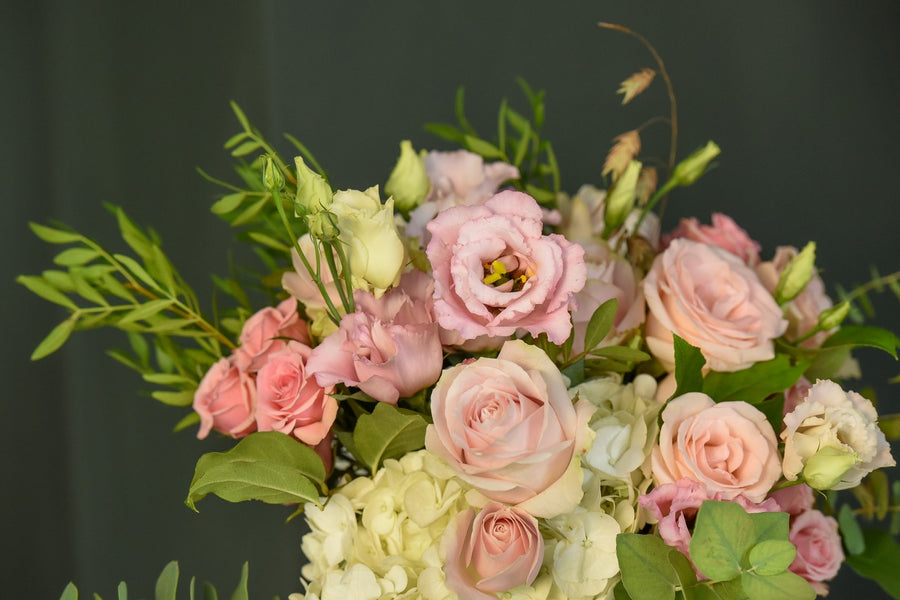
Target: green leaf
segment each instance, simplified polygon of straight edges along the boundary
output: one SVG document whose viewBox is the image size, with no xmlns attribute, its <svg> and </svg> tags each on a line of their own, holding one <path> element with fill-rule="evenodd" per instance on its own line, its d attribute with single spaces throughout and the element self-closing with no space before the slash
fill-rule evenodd
<svg viewBox="0 0 900 600">
<path fill-rule="evenodd" d="M 592 315 L 588 323 L 584 339 L 584 346 L 586 350 L 591 350 L 595 348 L 605 339 L 612 327 L 614 322 L 615 316 L 618 310 L 618 302 L 614 297 L 599 306 Z"/>
<path fill-rule="evenodd" d="M 46 242 L 56 244 L 62 244 L 82 241 L 84 239 L 79 233 L 57 229 L 31 222 L 28 225 L 37 237 Z"/>
<path fill-rule="evenodd" d="M 240 192 L 227 195 L 223 197 L 212 205 L 210 209 L 212 213 L 219 215 L 231 212 L 240 206 L 246 197 L 246 193 Z"/>
<path fill-rule="evenodd" d="M 816 593 L 808 582 L 798 575 L 791 572 L 783 572 L 777 575 L 765 576 L 750 572 L 746 572 L 741 575 L 740 580 L 744 591 L 750 600 L 812 600 L 816 597 Z"/>
<path fill-rule="evenodd" d="M 148 373 L 143 375 L 143 379 L 147 382 L 162 385 L 174 386 L 183 385 L 193 386 L 197 384 L 196 380 L 186 376 L 178 374 L 158 373 Z"/>
<path fill-rule="evenodd" d="M 863 532 L 853 511 L 848 504 L 844 504 L 839 511 L 838 516 L 838 521 L 841 533 L 846 547 L 850 555 L 858 555 L 866 551 L 866 541 Z"/>
<path fill-rule="evenodd" d="M 44 279 L 38 276 L 29 276 L 23 275 L 16 278 L 16 281 L 27 288 L 33 293 L 49 301 L 63 306 L 73 310 L 77 310 L 78 306 L 64 294 L 60 292 Z"/>
<path fill-rule="evenodd" d="M 177 588 L 179 573 L 177 562 L 172 561 L 165 566 L 156 583 L 155 590 L 155 600 L 176 600 Z"/>
<path fill-rule="evenodd" d="M 46 337 L 40 342 L 31 355 L 31 360 L 38 360 L 45 357 L 59 349 L 66 341 L 74 329 L 77 320 L 73 316 L 54 327 Z"/>
<path fill-rule="evenodd" d="M 120 582 L 117 588 L 117 600 L 127 600 L 128 595 L 126 582 L 122 581 L 124 582 Z"/>
<path fill-rule="evenodd" d="M 172 306 L 173 301 L 168 299 L 160 299 L 158 300 L 152 300 L 140 306 L 134 310 L 129 312 L 118 321 L 119 326 L 147 319 L 163 311 Z"/>
<path fill-rule="evenodd" d="M 807 360 L 791 366 L 789 356 L 780 353 L 770 360 L 757 363 L 746 369 L 734 372 L 709 372 L 703 382 L 703 391 L 717 402 L 734 401 L 742 401 L 752 404 L 758 404 L 771 395 L 782 392 L 792 386 L 800 377 L 810 364 Z"/>
<path fill-rule="evenodd" d="M 685 600 L 693 600 L 694 595 L 692 586 L 697 583 L 697 576 L 692 567 L 688 559 L 678 550 L 671 548 L 668 555 L 669 562 L 673 568 Z"/>
<path fill-rule="evenodd" d="M 189 390 L 185 391 L 174 392 L 164 391 L 155 391 L 151 393 L 152 397 L 162 403 L 171 406 L 189 406 L 193 403 L 194 395 L 194 391 Z"/>
<path fill-rule="evenodd" d="M 604 347 L 596 348 L 589 353 L 592 355 L 599 356 L 616 360 L 630 362 L 640 362 L 650 360 L 651 356 L 642 351 L 623 346 L 608 346 Z"/>
<path fill-rule="evenodd" d="M 895 413 L 891 414 L 879 415 L 878 420 L 878 425 L 888 440 L 893 441 L 900 440 L 900 413 Z"/>
<path fill-rule="evenodd" d="M 810 366 L 804 374 L 809 380 L 813 381 L 817 379 L 827 379 L 832 377 L 845 363 L 850 354 L 851 346 L 838 346 L 830 348 L 821 348 L 815 355 Z"/>
<path fill-rule="evenodd" d="M 764 512 L 748 514 L 753 527 L 754 543 L 761 543 L 765 541 L 784 541 L 789 539 L 789 516 L 783 512 Z"/>
<path fill-rule="evenodd" d="M 258 432 L 245 437 L 233 448 L 225 452 L 207 453 L 198 460 L 186 504 L 196 512 L 196 502 L 211 493 L 229 502 L 238 502 L 253 499 L 272 504 L 319 502 L 319 493 L 313 482 L 323 483 L 325 476 L 324 465 L 315 451 L 289 436 L 278 432 Z"/>
<path fill-rule="evenodd" d="M 900 339 L 891 331 L 874 326 L 846 325 L 827 338 L 822 347 L 829 348 L 848 345 L 853 346 L 865 346 L 878 348 L 888 353 L 894 358 L 898 358 L 896 350 L 900 343 Z"/>
<path fill-rule="evenodd" d="M 794 559 L 797 551 L 795 546 L 787 540 L 767 540 L 757 544 L 751 548 L 749 555 L 750 565 L 758 575 L 769 576 L 778 574 L 787 570 Z"/>
<path fill-rule="evenodd" d="M 148 256 L 153 243 L 127 215 L 120 207 L 111 207 L 117 218 L 119 228 L 122 237 L 135 253 L 144 258 Z"/>
<path fill-rule="evenodd" d="M 248 234 L 252 240 L 260 244 L 273 249 L 279 252 L 287 253 L 291 250 L 288 246 L 272 237 L 258 232 L 251 231 Z"/>
<path fill-rule="evenodd" d="M 260 141 L 250 140 L 240 144 L 230 152 L 233 157 L 239 157 L 244 156 L 253 152 L 261 147 Z"/>
<path fill-rule="evenodd" d="M 75 291 L 83 298 L 100 306 L 109 306 L 109 304 L 100 292 L 96 288 L 96 287 L 78 275 L 75 269 L 72 269 L 72 280 Z"/>
<path fill-rule="evenodd" d="M 234 592 L 232 593 L 231 600 L 249 600 L 248 587 L 248 572 L 249 568 L 247 562 L 245 562 L 242 568 L 241 577 Z"/>
<path fill-rule="evenodd" d="M 731 580 L 711 583 L 703 581 L 697 584 L 690 590 L 692 600 L 748 600 L 741 585 L 740 578 L 736 578 Z"/>
<path fill-rule="evenodd" d="M 424 446 L 424 439 L 427 422 L 418 414 L 406 414 L 390 404 L 378 403 L 371 414 L 364 414 L 359 417 L 353 433 L 354 444 L 357 451 L 356 457 L 362 461 L 373 474 L 384 460 L 390 458 L 398 458 L 412 451 L 420 449 Z"/>
<path fill-rule="evenodd" d="M 705 364 L 706 360 L 699 349 L 693 346 L 678 336 L 673 334 L 674 341 L 675 375 L 677 387 L 672 397 L 676 397 L 691 392 L 699 392 L 703 390 L 703 377 L 702 370 Z"/>
<path fill-rule="evenodd" d="M 114 254 L 114 258 L 120 262 L 124 267 L 153 290 L 162 291 L 158 284 L 137 261 L 127 255 L 119 254 Z"/>
<path fill-rule="evenodd" d="M 698 569 L 711 579 L 723 581 L 732 579 L 740 573 L 745 556 L 755 542 L 754 529 L 750 516 L 737 504 L 732 502 L 704 501 L 698 512 L 694 532 L 689 546 L 691 558 Z"/>
<path fill-rule="evenodd" d="M 675 598 L 675 588 L 679 583 L 678 577 L 669 559 L 670 548 L 659 537 L 637 534 L 618 534 L 616 540 L 616 552 L 621 571 L 622 581 L 629 596 L 634 600 L 671 600 Z"/>
<path fill-rule="evenodd" d="M 71 582 L 69 582 L 64 589 L 60 597 L 60 600 L 78 600 L 79 597 L 77 587 Z"/>
<path fill-rule="evenodd" d="M 867 529 L 864 533 L 865 551 L 859 554 L 847 556 L 846 561 L 849 566 L 861 576 L 874 580 L 889 594 L 894 598 L 900 598 L 900 554 L 900 546 L 894 538 L 888 533 L 878 529 Z"/>
<path fill-rule="evenodd" d="M 100 254 L 97 250 L 90 248 L 70 248 L 61 252 L 54 257 L 54 263 L 61 266 L 78 266 L 83 265 L 100 256 Z"/>
<path fill-rule="evenodd" d="M 452 125 L 440 123 L 428 123 L 423 127 L 429 132 L 448 141 L 460 144 L 464 143 L 466 136 L 467 135 Z"/>
<path fill-rule="evenodd" d="M 180 420 L 173 428 L 173 432 L 178 432 L 183 430 L 200 422 L 200 417 L 198 413 L 192 411 Z"/>
<path fill-rule="evenodd" d="M 882 520 L 886 518 L 889 509 L 890 499 L 889 481 L 887 476 L 883 470 L 876 470 L 869 474 L 867 480 L 867 485 L 871 488 L 874 499 L 875 515 L 878 520 Z"/>
<path fill-rule="evenodd" d="M 465 146 L 471 151 L 488 159 L 503 159 L 505 156 L 501 150 L 489 142 L 480 139 L 471 135 L 466 135 L 464 142 Z"/>
<path fill-rule="evenodd" d="M 262 209 L 269 201 L 273 197 L 269 194 L 266 194 L 258 200 L 251 204 L 231 221 L 231 225 L 234 226 L 242 225 L 250 221 L 258 215 Z"/>
</svg>

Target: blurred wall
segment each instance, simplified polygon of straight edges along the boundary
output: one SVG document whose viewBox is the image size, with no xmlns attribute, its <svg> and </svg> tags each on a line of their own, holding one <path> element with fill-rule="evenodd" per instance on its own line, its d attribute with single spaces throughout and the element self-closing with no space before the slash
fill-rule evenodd
<svg viewBox="0 0 900 600">
<path fill-rule="evenodd" d="M 523 108 L 515 76 L 547 91 L 546 137 L 554 142 L 566 189 L 573 192 L 584 182 L 600 183 L 601 164 L 613 137 L 668 109 L 661 81 L 627 107 L 619 106 L 618 82 L 652 61 L 635 39 L 595 27 L 600 20 L 625 24 L 651 39 L 665 59 L 678 95 L 680 155 L 714 138 L 724 150 L 717 168 L 692 189 L 673 192 L 665 225 L 682 215 L 730 214 L 762 244 L 767 257 L 776 245 L 818 242 L 818 263 L 831 290 L 867 279 L 870 265 L 886 273 L 900 268 L 897 201 L 899 4 L 893 0 L 726 3 L 713 0 L 622 2 L 332 2 L 69 2 L 49 0 L 38 3 L 0 3 L 0 113 L 4 121 L 0 152 L 2 206 L 3 366 L 8 384 L 0 399 L 0 455 L 5 466 L 0 506 L 0 597 L 56 598 L 68 580 L 110 598 L 121 578 L 145 596 L 166 560 L 179 559 L 183 573 L 212 581 L 229 594 L 245 559 L 251 562 L 251 589 L 258 599 L 299 590 L 301 522 L 282 524 L 289 511 L 262 505 L 235 506 L 209 498 L 195 515 L 182 504 L 197 456 L 228 445 L 169 432 L 182 413 L 140 395 L 140 378 L 103 355 L 121 339 L 108 331 L 76 335 L 60 353 L 35 364 L 27 359 L 34 346 L 63 314 L 11 282 L 18 273 L 37 273 L 51 266 L 52 250 L 29 234 L 25 221 L 62 220 L 117 249 L 120 243 L 104 203 L 122 204 L 135 219 L 158 230 L 172 259 L 203 296 L 210 292 L 209 273 L 225 273 L 235 244 L 228 228 L 207 212 L 218 190 L 198 177 L 195 166 L 228 179 L 229 158 L 220 145 L 238 129 L 227 104 L 233 98 L 272 140 L 289 131 L 311 148 L 341 188 L 384 184 L 403 138 L 420 148 L 447 147 L 422 129 L 423 122 L 452 120 L 455 88 L 464 84 L 474 125 L 489 132 L 502 97 Z M 867 377 L 882 397 L 882 411 L 900 411 L 896 390 L 883 382 L 900 370 L 892 360 L 861 352 Z M 880 596 L 845 567 L 834 586 L 833 598 L 856 592 Z M 896 299 L 879 296 L 877 323 L 900 331 Z M 657 155 L 666 155 L 665 136 L 659 135 Z"/>
</svg>

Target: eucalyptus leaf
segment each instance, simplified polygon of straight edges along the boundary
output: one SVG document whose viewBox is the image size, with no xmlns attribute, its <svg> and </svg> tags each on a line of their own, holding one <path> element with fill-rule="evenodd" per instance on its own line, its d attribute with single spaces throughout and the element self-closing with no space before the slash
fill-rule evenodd
<svg viewBox="0 0 900 600">
<path fill-rule="evenodd" d="M 210 209 L 212 213 L 219 215 L 226 214 L 238 208 L 243 202 L 247 196 L 245 192 L 239 192 L 230 194 L 224 196 L 213 204 Z"/>
<path fill-rule="evenodd" d="M 812 600 L 816 597 L 816 593 L 808 582 L 800 576 L 790 572 L 783 572 L 776 575 L 766 576 L 751 572 L 746 572 L 741 575 L 740 580 L 744 591 L 750 600 Z"/>
<path fill-rule="evenodd" d="M 225 452 L 207 453 L 198 460 L 186 503 L 191 509 L 196 510 L 195 503 L 210 493 L 230 502 L 237 502 L 254 499 L 273 504 L 314 502 L 318 504 L 319 493 L 313 482 L 322 483 L 326 475 L 324 465 L 315 451 L 289 436 L 278 432 L 258 432 L 245 437 L 233 448 Z"/>
<path fill-rule="evenodd" d="M 675 598 L 675 589 L 680 581 L 669 559 L 670 548 L 659 537 L 637 534 L 618 534 L 616 540 L 616 552 L 621 571 L 622 581 L 629 596 L 634 600 L 671 600 Z"/>
<path fill-rule="evenodd" d="M 751 549 L 749 555 L 749 563 L 757 574 L 767 576 L 775 575 L 786 571 L 796 556 L 797 548 L 788 540 L 767 540 L 756 544 Z"/>
<path fill-rule="evenodd" d="M 698 512 L 694 532 L 689 546 L 691 559 L 699 570 L 711 579 L 723 581 L 732 579 L 741 572 L 745 556 L 755 541 L 754 528 L 751 519 L 741 506 L 732 502 L 704 501 Z"/>
<path fill-rule="evenodd" d="M 593 313 L 588 323 L 585 334 L 584 341 L 584 348 L 589 351 L 597 347 L 608 335 L 614 323 L 615 316 L 618 310 L 618 302 L 614 297 L 599 306 Z"/>
<path fill-rule="evenodd" d="M 179 571 L 177 562 L 173 561 L 167 564 L 164 568 L 157 580 L 155 588 L 155 600 L 176 600 Z"/>
<path fill-rule="evenodd" d="M 73 310 L 77 310 L 78 306 L 70 299 L 65 295 L 53 287 L 49 282 L 38 276 L 33 276 L 21 275 L 16 278 L 16 281 L 27 288 L 33 293 L 49 301 Z"/>
<path fill-rule="evenodd" d="M 153 243 L 127 215 L 120 207 L 111 207 L 116 216 L 122 237 L 135 253 L 144 258 L 150 255 L 151 249 Z"/>
<path fill-rule="evenodd" d="M 153 290 L 162 291 L 159 285 L 141 265 L 135 260 L 129 256 L 121 254 L 115 254 L 114 257 L 117 260 L 130 272 Z"/>
<path fill-rule="evenodd" d="M 389 458 L 398 458 L 410 452 L 424 447 L 424 439 L 427 422 L 419 414 L 405 414 L 390 404 L 378 403 L 371 414 L 364 414 L 359 417 L 353 433 L 354 444 L 357 452 L 356 457 L 374 473 L 382 462 Z"/>
<path fill-rule="evenodd" d="M 30 222 L 29 227 L 34 232 L 37 237 L 46 242 L 56 244 L 62 244 L 82 241 L 83 237 L 79 234 L 75 232 L 62 230 L 53 228 L 36 223 Z"/>
<path fill-rule="evenodd" d="M 39 344 L 32 353 L 31 360 L 37 360 L 45 357 L 59 349 L 67 340 L 74 329 L 76 322 L 76 318 L 69 318 L 56 326 L 50 332 Z"/>
<path fill-rule="evenodd" d="M 790 356 L 779 354 L 770 360 L 756 363 L 749 368 L 733 372 L 710 372 L 703 380 L 703 391 L 717 402 L 732 401 L 742 401 L 752 404 L 758 404 L 771 395 L 782 392 L 794 384 L 809 366 L 809 361 L 802 361 L 796 365 L 791 365 Z"/>
<path fill-rule="evenodd" d="M 81 277 L 73 270 L 72 273 L 72 280 L 75 292 L 79 294 L 83 298 L 100 306 L 109 306 L 109 304 L 100 292 L 96 288 Z"/>
<path fill-rule="evenodd" d="M 67 249 L 56 255 L 53 260 L 55 264 L 62 266 L 81 266 L 97 258 L 101 254 L 93 248 L 80 248 L 76 247 Z"/>
<path fill-rule="evenodd" d="M 672 397 L 676 397 L 691 392 L 699 392 L 703 390 L 703 375 L 702 370 L 705 364 L 706 360 L 699 349 L 693 346 L 678 336 L 673 334 L 674 346 L 676 389 Z"/>
</svg>

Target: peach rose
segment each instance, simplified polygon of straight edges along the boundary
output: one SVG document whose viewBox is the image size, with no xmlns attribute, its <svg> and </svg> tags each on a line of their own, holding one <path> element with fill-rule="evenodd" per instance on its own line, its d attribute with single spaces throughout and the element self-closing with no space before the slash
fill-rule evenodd
<svg viewBox="0 0 900 600">
<path fill-rule="evenodd" d="M 817 510 L 808 510 L 792 519 L 789 536 L 789 541 L 797 547 L 797 555 L 788 570 L 806 579 L 819 595 L 827 595 L 828 589 L 824 582 L 836 576 L 844 559 L 837 520 L 826 516 Z"/>
<path fill-rule="evenodd" d="M 708 395 L 700 393 L 689 393 L 670 400 L 664 408 L 658 446 L 653 449 L 651 461 L 655 481 L 660 485 L 686 478 L 699 482 L 713 493 L 721 493 L 722 499 L 728 500 L 742 494 L 752 502 L 761 502 L 781 475 L 781 459 L 778 452 L 775 433 L 763 413 L 745 402 L 724 402 L 716 404 Z"/>
<path fill-rule="evenodd" d="M 243 371 L 251 373 L 257 372 L 264 364 L 268 355 L 285 347 L 287 343 L 284 338 L 292 339 L 306 344 L 310 342 L 307 326 L 305 322 L 301 320 L 297 310 L 297 301 L 293 296 L 281 302 L 277 307 L 267 307 L 255 313 L 245 322 L 239 339 L 241 344 L 234 352 L 235 365 Z"/>
<path fill-rule="evenodd" d="M 446 530 L 441 545 L 444 556 L 447 586 L 461 597 L 470 600 L 496 600 L 496 594 L 523 585 L 529 585 L 534 581 L 541 567 L 544 551 L 544 543 L 535 518 L 527 512 L 495 502 L 490 502 L 476 515 L 472 509 L 460 513 Z"/>
<path fill-rule="evenodd" d="M 222 358 L 207 371 L 196 390 L 192 408 L 200 415 L 201 421 L 197 437 L 202 440 L 214 429 L 226 435 L 236 438 L 244 437 L 256 429 L 256 424 L 254 416 L 256 403 L 256 387 L 253 377 L 242 371 L 228 358 Z"/>
<path fill-rule="evenodd" d="M 712 225 L 702 225 L 695 217 L 682 219 L 676 229 L 664 239 L 666 245 L 675 239 L 683 238 L 716 246 L 737 256 L 747 265 L 752 267 L 759 263 L 760 244 L 754 240 L 728 216 L 720 213 L 712 213 Z"/>
<path fill-rule="evenodd" d="M 590 431 L 587 422 L 593 409 L 587 401 L 580 401 L 577 410 L 569 397 L 562 375 L 545 353 L 538 348 L 517 340 L 506 342 L 496 359 L 480 358 L 445 370 L 432 393 L 431 406 L 434 423 L 426 429 L 426 448 L 442 457 L 464 480 L 490 499 L 519 506 L 535 516 L 549 518 L 574 509 L 582 497 L 580 455 L 590 442 Z"/>
<path fill-rule="evenodd" d="M 337 415 L 337 401 L 329 395 L 333 391 L 333 387 L 324 388 L 318 384 L 315 377 L 306 368 L 306 362 L 312 351 L 309 347 L 298 342 L 289 342 L 283 349 L 270 355 L 266 363 L 260 370 L 257 377 L 257 402 L 256 419 L 259 431 L 278 431 L 295 437 L 305 444 L 315 446 L 325 440 Z"/>
<path fill-rule="evenodd" d="M 644 281 L 644 292 L 649 311 L 646 326 L 646 338 L 649 349 L 668 371 L 674 371 L 674 354 L 673 333 L 700 349 L 707 361 L 707 367 L 716 371 L 737 371 L 774 357 L 773 340 L 783 334 L 787 326 L 779 307 L 751 269 L 735 256 L 716 247 L 684 239 L 675 239 L 662 254 L 658 255 Z"/>
</svg>

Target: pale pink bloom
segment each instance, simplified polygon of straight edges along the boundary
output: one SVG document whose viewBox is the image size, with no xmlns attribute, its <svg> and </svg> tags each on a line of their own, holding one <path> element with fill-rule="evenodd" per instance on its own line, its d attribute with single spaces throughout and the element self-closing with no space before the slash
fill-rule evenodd
<svg viewBox="0 0 900 600">
<path fill-rule="evenodd" d="M 412 211 L 406 232 L 408 236 L 422 238 L 423 246 L 427 241 L 426 224 L 442 211 L 454 206 L 469 206 L 481 204 L 495 194 L 502 183 L 508 180 L 518 179 L 520 175 L 517 167 L 501 162 L 497 162 L 485 164 L 481 156 L 464 150 L 450 152 L 432 151 L 425 155 L 424 162 L 427 175 L 431 183 L 431 189 L 423 204 Z"/>
<path fill-rule="evenodd" d="M 745 402 L 722 402 L 717 404 L 704 393 L 689 393 L 669 400 L 663 411 L 658 446 L 653 449 L 651 458 L 653 475 L 657 484 L 672 483 L 684 477 L 698 482 L 714 493 L 721 493 L 722 499 L 731 499 L 741 494 L 754 502 L 762 502 L 781 475 L 781 460 L 774 431 L 763 413 Z"/>
<path fill-rule="evenodd" d="M 682 238 L 716 246 L 737 256 L 750 267 L 754 267 L 759 261 L 760 244 L 749 237 L 746 231 L 740 227 L 728 216 L 720 213 L 712 213 L 712 225 L 702 225 L 695 217 L 682 219 L 677 228 L 663 239 L 666 247 L 672 240 Z"/>
<path fill-rule="evenodd" d="M 307 314 L 325 311 L 327 307 L 324 297 L 305 266 L 296 248 L 291 248 L 293 271 L 285 272 L 282 277 L 282 287 L 303 304 L 307 311 Z M 341 299 L 331 272 L 324 256 L 320 254 L 318 267 L 320 278 L 327 293 L 334 306 L 341 307 Z M 298 244 L 309 264 L 315 270 L 317 266 L 316 254 L 312 238 L 308 233 L 298 239 Z M 340 264 L 335 254 L 336 265 Z"/>
<path fill-rule="evenodd" d="M 427 427 L 426 448 L 444 458 L 460 477 L 490 499 L 510 504 L 531 503 L 522 507 L 534 515 L 549 518 L 573 508 L 581 499 L 581 473 L 572 469 L 590 436 L 587 422 L 591 411 L 586 400 L 573 407 L 561 374 L 544 352 L 534 346 L 516 340 L 505 343 L 496 359 L 481 358 L 445 370 L 432 394 L 431 407 L 434 424 Z"/>
<path fill-rule="evenodd" d="M 720 492 L 711 492 L 704 485 L 689 479 L 680 479 L 657 487 L 648 494 L 639 496 L 640 505 L 651 512 L 658 522 L 658 532 L 666 544 L 677 549 L 689 558 L 689 547 L 692 536 L 692 531 L 697 513 L 705 500 L 726 500 Z M 777 502 L 771 498 L 757 504 L 741 495 L 729 499 L 741 506 L 747 513 L 770 512 L 777 512 L 782 509 Z"/>
<path fill-rule="evenodd" d="M 426 249 L 435 280 L 434 309 L 441 327 L 457 330 L 465 340 L 485 335 L 509 336 L 522 329 L 536 336 L 544 332 L 552 342 L 563 344 L 571 330 L 569 310 L 573 295 L 583 288 L 586 276 L 582 247 L 557 234 L 542 236 L 541 209 L 533 198 L 521 192 L 505 191 L 496 195 L 482 205 L 457 207 L 446 210 L 427 225 L 433 236 Z"/>
<path fill-rule="evenodd" d="M 717 371 L 736 371 L 775 357 L 773 340 L 781 335 L 787 326 L 779 307 L 751 269 L 735 256 L 716 247 L 684 239 L 676 239 L 664 252 L 657 256 L 644 281 L 644 292 L 649 311 L 645 330 L 648 348 L 669 372 L 674 371 L 674 350 L 673 333 L 700 349 L 707 361 L 707 368 Z"/>
<path fill-rule="evenodd" d="M 783 392 L 785 400 L 782 413 L 784 415 L 794 411 L 794 410 L 807 396 L 813 384 L 805 377 L 801 376 L 796 383 Z"/>
<path fill-rule="evenodd" d="M 535 518 L 527 512 L 495 502 L 490 502 L 476 515 L 472 509 L 459 513 L 447 528 L 441 542 L 447 587 L 467 600 L 496 600 L 497 594 L 535 581 L 543 560 L 544 543 Z"/>
<path fill-rule="evenodd" d="M 240 346 L 234 351 L 234 360 L 237 367 L 248 373 L 255 373 L 264 365 L 268 355 L 285 347 L 288 340 L 295 340 L 306 344 L 310 342 L 307 325 L 299 316 L 296 299 L 291 297 L 281 302 L 277 307 L 267 307 L 255 313 L 244 324 L 239 338 Z"/>
<path fill-rule="evenodd" d="M 574 296 L 577 307 L 572 313 L 575 334 L 573 352 L 577 353 L 583 350 L 584 338 L 590 318 L 599 306 L 610 299 L 615 299 L 619 302 L 612 329 L 603 345 L 614 345 L 625 333 L 643 323 L 645 315 L 645 305 L 643 292 L 633 268 L 630 263 L 619 255 L 611 251 L 605 243 L 600 241 L 584 242 L 587 279 L 584 288 Z"/>
<path fill-rule="evenodd" d="M 355 291 L 356 312 L 344 316 L 337 331 L 333 333 L 314 349 L 307 363 L 307 370 L 315 375 L 320 385 L 327 387 L 340 382 L 360 389 L 377 400 L 393 404 L 401 397 L 408 397 L 437 381 L 441 373 L 443 354 L 438 328 L 429 309 L 431 293 L 431 281 L 424 273 L 414 271 L 404 276 L 399 287 L 377 298 L 371 293 L 359 290 Z"/>
<path fill-rule="evenodd" d="M 799 338 L 815 327 L 818 323 L 819 314 L 833 306 L 833 301 L 826 295 L 824 283 L 816 272 L 802 292 L 789 302 L 785 313 L 788 321 L 788 326 L 784 336 L 789 340 L 794 340 Z M 778 247 L 773 260 L 756 265 L 756 272 L 761 282 L 770 292 L 774 292 L 781 274 L 791 259 L 797 255 L 797 249 L 792 247 Z M 818 348 L 834 330 L 818 332 L 799 345 L 809 348 Z"/>
<path fill-rule="evenodd" d="M 277 431 L 293 436 L 311 447 L 321 443 L 330 431 L 337 414 L 337 401 L 329 395 L 334 387 L 322 388 L 305 365 L 312 351 L 307 345 L 297 342 L 289 342 L 284 348 L 269 355 L 268 360 L 257 374 L 257 399 L 256 420 L 259 431 Z"/>
<path fill-rule="evenodd" d="M 789 536 L 789 541 L 797 547 L 797 555 L 788 570 L 806 579 L 818 594 L 824 596 L 828 594 L 828 588 L 823 582 L 831 579 L 836 576 L 844 559 L 837 522 L 834 518 L 826 516 L 817 510 L 808 510 L 792 519 Z"/>
<path fill-rule="evenodd" d="M 256 423 L 254 418 L 256 403 L 256 387 L 252 376 L 239 369 L 230 358 L 222 358 L 209 369 L 201 381 L 194 395 L 193 408 L 200 416 L 200 428 L 196 436 L 202 440 L 214 429 L 226 435 L 236 438 L 243 437 L 256 429 Z"/>
<path fill-rule="evenodd" d="M 787 513 L 793 517 L 812 508 L 814 503 L 814 496 L 812 488 L 805 484 L 799 484 L 780 489 L 775 491 L 770 494 L 769 499 L 774 500 L 780 506 L 780 510 Z"/>
</svg>

